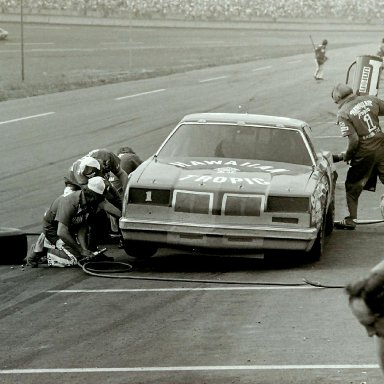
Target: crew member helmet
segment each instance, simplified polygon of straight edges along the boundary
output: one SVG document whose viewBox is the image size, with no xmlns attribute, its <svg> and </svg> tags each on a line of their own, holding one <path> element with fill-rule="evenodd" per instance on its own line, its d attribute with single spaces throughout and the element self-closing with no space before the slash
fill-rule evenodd
<svg viewBox="0 0 384 384">
<path fill-rule="evenodd" d="M 350 86 L 346 85 L 348 84 L 338 83 L 333 89 L 331 94 L 332 98 L 336 104 L 338 103 L 346 97 L 352 94 L 353 94 L 353 90 Z"/>
<path fill-rule="evenodd" d="M 103 195 L 107 189 L 106 185 L 106 181 L 101 177 L 100 176 L 96 176 L 91 178 L 90 178 L 87 185 L 88 189 L 100 195 Z"/>
<path fill-rule="evenodd" d="M 328 42 L 325 38 L 322 42 L 322 45 L 327 45 L 328 43 Z"/>
<path fill-rule="evenodd" d="M 100 164 L 98 160 L 90 156 L 86 156 L 81 159 L 79 167 L 79 173 L 88 178 L 91 178 L 99 174 L 100 168 Z"/>
</svg>

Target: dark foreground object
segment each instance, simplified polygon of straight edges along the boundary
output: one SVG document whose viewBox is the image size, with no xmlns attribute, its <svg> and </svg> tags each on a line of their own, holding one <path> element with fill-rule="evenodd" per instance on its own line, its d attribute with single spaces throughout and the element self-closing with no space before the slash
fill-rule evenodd
<svg viewBox="0 0 384 384">
<path fill-rule="evenodd" d="M 0 227 L 0 264 L 18 264 L 22 263 L 26 256 L 28 247 L 27 234 L 21 230 L 14 228 Z"/>
</svg>

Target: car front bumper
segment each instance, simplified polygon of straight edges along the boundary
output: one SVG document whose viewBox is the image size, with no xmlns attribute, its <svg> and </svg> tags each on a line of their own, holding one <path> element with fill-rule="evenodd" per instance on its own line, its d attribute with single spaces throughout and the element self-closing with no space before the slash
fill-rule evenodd
<svg viewBox="0 0 384 384">
<path fill-rule="evenodd" d="M 181 246 L 188 246 L 199 248 L 236 249 L 261 250 L 278 249 L 304 251 L 309 251 L 317 237 L 317 228 L 290 228 L 277 226 L 214 225 L 195 223 L 168 222 L 153 220 L 143 220 L 124 217 L 120 219 L 120 227 L 124 241 L 137 241 L 152 242 L 164 247 Z"/>
</svg>

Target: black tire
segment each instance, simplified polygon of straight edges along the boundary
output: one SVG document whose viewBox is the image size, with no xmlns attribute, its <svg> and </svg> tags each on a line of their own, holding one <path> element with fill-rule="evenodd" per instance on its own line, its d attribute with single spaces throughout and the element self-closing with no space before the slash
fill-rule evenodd
<svg viewBox="0 0 384 384">
<path fill-rule="evenodd" d="M 329 206 L 326 216 L 325 221 L 326 222 L 325 227 L 325 236 L 330 236 L 333 231 L 334 227 L 335 215 L 335 203 L 333 199 Z"/>
<path fill-rule="evenodd" d="M 138 259 L 147 259 L 156 254 L 158 247 L 155 245 L 150 243 L 138 241 L 123 241 L 123 246 L 124 250 L 128 256 L 130 256 L 134 257 Z"/>
<path fill-rule="evenodd" d="M 22 264 L 27 255 L 28 249 L 28 242 L 26 233 L 18 229 L 14 228 L 10 228 L 0 227 L 0 245 L 1 251 L 0 264 Z"/>
<path fill-rule="evenodd" d="M 323 255 L 325 242 L 326 230 L 326 213 L 324 212 L 321 225 L 316 239 L 311 249 L 307 253 L 307 260 L 312 262 L 319 261 Z"/>
</svg>

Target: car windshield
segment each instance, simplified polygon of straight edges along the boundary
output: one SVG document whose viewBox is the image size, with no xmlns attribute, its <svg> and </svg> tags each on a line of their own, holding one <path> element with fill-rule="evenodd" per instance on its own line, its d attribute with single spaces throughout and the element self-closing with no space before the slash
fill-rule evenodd
<svg viewBox="0 0 384 384">
<path fill-rule="evenodd" d="M 167 141 L 158 153 L 158 156 L 167 157 L 188 157 L 201 158 L 214 157 L 249 160 L 263 160 L 308 165 L 312 165 L 312 160 L 301 134 L 297 130 L 284 128 L 229 125 L 207 124 L 182 124 Z"/>
</svg>

